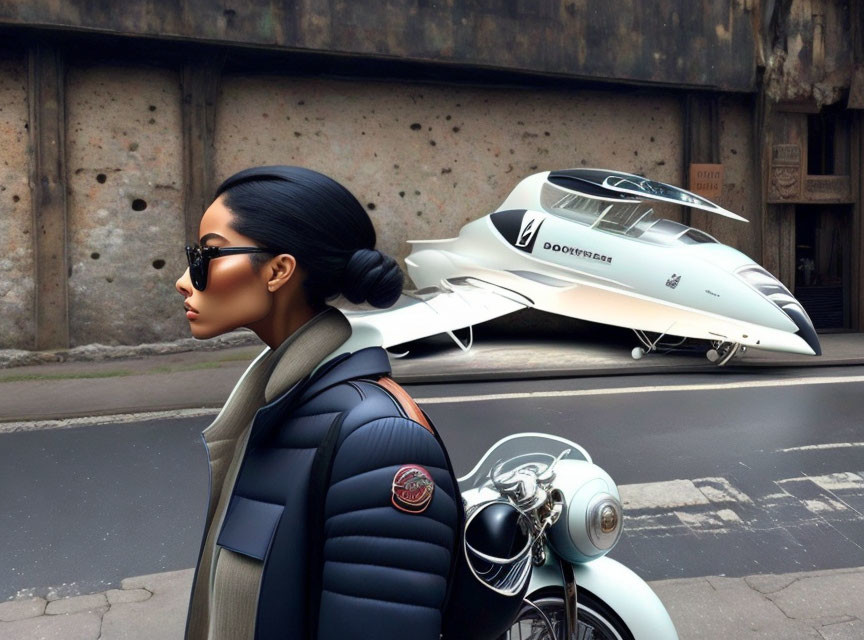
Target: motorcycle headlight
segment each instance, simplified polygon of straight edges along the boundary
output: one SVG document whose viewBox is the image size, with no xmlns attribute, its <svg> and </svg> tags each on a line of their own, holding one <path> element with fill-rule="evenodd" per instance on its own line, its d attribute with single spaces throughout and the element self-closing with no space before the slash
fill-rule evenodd
<svg viewBox="0 0 864 640">
<path fill-rule="evenodd" d="M 621 537 L 623 528 L 623 510 L 616 486 L 607 473 L 595 465 L 587 462 L 562 460 L 558 464 L 555 482 L 563 497 L 566 506 L 560 517 L 549 529 L 549 543 L 559 556 L 572 563 L 588 562 L 604 555 L 612 549 Z"/>
<path fill-rule="evenodd" d="M 621 535 L 623 515 L 621 503 L 613 496 L 609 494 L 598 494 L 589 504 L 587 511 L 587 527 L 589 540 L 598 550 L 608 551 L 616 544 Z"/>
</svg>

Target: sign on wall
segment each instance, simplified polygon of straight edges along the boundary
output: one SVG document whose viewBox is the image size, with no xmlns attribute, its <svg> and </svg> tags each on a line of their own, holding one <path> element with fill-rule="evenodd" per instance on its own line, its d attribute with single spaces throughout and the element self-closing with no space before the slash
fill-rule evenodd
<svg viewBox="0 0 864 640">
<path fill-rule="evenodd" d="M 689 190 L 712 201 L 719 200 L 722 193 L 724 169 L 722 164 L 690 164 Z"/>
</svg>

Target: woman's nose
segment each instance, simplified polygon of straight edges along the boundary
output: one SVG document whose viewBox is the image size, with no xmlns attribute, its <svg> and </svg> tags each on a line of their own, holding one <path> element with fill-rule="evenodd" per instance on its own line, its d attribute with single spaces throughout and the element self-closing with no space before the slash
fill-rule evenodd
<svg viewBox="0 0 864 640">
<path fill-rule="evenodd" d="M 178 292 L 186 298 L 192 295 L 192 289 L 191 280 L 189 276 L 189 268 L 187 268 L 178 280 L 176 281 L 175 286 Z"/>
</svg>

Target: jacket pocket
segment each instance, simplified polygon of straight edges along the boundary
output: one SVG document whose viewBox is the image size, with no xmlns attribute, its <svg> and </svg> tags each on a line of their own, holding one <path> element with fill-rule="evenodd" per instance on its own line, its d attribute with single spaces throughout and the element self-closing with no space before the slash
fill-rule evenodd
<svg viewBox="0 0 864 640">
<path fill-rule="evenodd" d="M 263 561 L 281 517 L 284 507 L 280 505 L 246 498 L 238 495 L 233 495 L 229 504 L 216 544 L 231 551 Z"/>
</svg>

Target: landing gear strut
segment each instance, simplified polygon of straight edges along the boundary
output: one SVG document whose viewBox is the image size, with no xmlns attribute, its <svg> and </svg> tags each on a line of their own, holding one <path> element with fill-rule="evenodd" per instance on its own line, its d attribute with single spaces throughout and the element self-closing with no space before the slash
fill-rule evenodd
<svg viewBox="0 0 864 640">
<path fill-rule="evenodd" d="M 658 348 L 667 348 L 671 350 L 683 344 L 687 339 L 686 337 L 675 343 L 660 343 L 667 334 L 665 333 L 659 334 L 655 340 L 651 340 L 645 331 L 637 329 L 632 330 L 643 346 L 634 348 L 631 352 L 631 356 L 634 360 L 638 360 L 647 354 L 658 350 Z"/>
<path fill-rule="evenodd" d="M 667 335 L 666 333 L 660 334 L 655 339 L 651 339 L 646 331 L 634 329 L 634 333 L 639 340 L 642 346 L 635 347 L 631 352 L 631 357 L 635 360 L 640 360 L 646 355 L 661 349 L 672 351 L 681 346 L 688 338 L 682 338 L 676 343 L 661 342 Z M 737 343 L 720 340 L 711 342 L 711 347 L 706 353 L 707 360 L 718 366 L 724 366 L 734 358 L 743 356 L 748 347 Z"/>
</svg>

